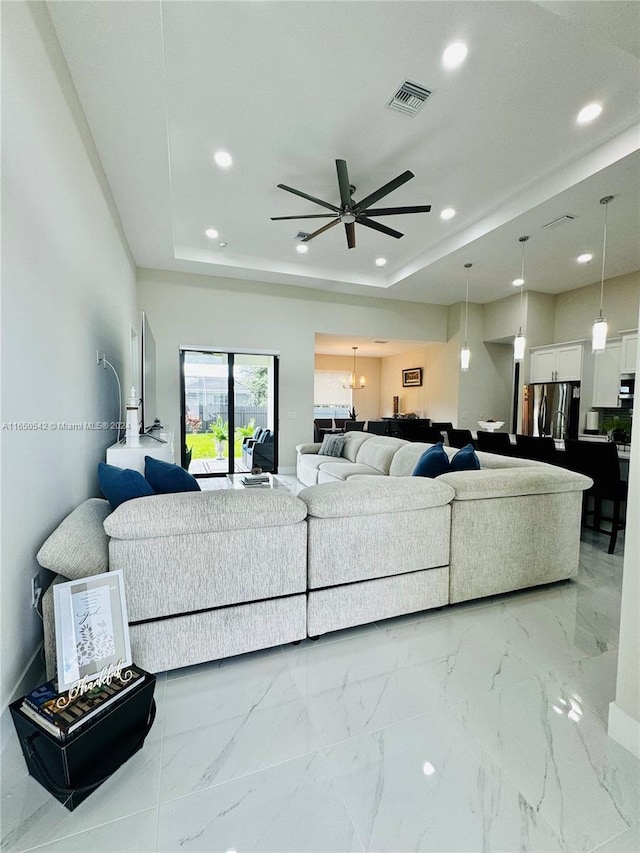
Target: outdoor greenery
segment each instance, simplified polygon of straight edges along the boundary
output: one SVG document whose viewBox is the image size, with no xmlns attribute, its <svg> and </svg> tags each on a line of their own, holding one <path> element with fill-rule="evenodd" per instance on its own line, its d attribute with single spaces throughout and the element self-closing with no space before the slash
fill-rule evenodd
<svg viewBox="0 0 640 853">
<path fill-rule="evenodd" d="M 217 455 L 214 436 L 210 433 L 203 433 L 201 434 L 190 434 L 186 436 L 187 447 L 192 451 L 192 460 L 201 459 L 215 459 Z M 241 450 L 242 440 L 239 436 L 234 443 L 234 454 L 236 459 L 241 456 Z M 225 458 L 228 458 L 228 446 L 225 446 L 223 454 Z"/>
<path fill-rule="evenodd" d="M 228 422 L 223 421 L 222 415 L 218 414 L 215 422 L 209 427 L 209 431 L 213 434 L 215 441 L 220 442 L 229 440 L 229 431 Z"/>
<path fill-rule="evenodd" d="M 257 408 L 265 405 L 267 398 L 268 367 L 264 366 L 252 366 L 250 367 L 241 367 L 237 368 L 238 377 L 249 393 L 251 405 Z"/>
</svg>

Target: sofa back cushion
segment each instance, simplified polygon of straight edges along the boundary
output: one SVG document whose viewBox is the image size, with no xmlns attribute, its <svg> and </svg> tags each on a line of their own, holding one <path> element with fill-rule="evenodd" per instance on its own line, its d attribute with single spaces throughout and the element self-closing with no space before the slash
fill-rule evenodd
<svg viewBox="0 0 640 853">
<path fill-rule="evenodd" d="M 344 440 L 345 438 L 342 454 L 342 456 L 352 462 L 355 462 L 358 452 L 363 444 L 373 437 L 369 434 L 351 431 L 344 434 Z"/>
<path fill-rule="evenodd" d="M 390 476 L 404 476 L 408 477 L 412 475 L 421 457 L 426 451 L 435 446 L 431 444 L 420 442 L 407 442 L 394 454 L 389 471 Z M 448 448 L 444 448 L 446 453 Z"/>
<path fill-rule="evenodd" d="M 69 579 L 74 580 L 109 571 L 109 561 L 108 548 L 109 538 L 102 524 L 111 513 L 111 508 L 107 500 L 92 498 L 83 502 L 67 516 L 49 536 L 38 552 L 37 559 L 40 565 Z"/>
<path fill-rule="evenodd" d="M 383 437 L 374 435 L 359 448 L 355 461 L 359 464 L 363 464 L 368 465 L 384 474 L 389 474 L 391 463 L 396 453 L 407 443 L 403 440 L 389 437 Z"/>
</svg>

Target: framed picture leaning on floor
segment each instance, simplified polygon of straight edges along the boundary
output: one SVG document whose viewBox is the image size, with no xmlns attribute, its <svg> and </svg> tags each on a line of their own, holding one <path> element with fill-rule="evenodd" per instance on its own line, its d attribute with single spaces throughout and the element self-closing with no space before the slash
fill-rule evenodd
<svg viewBox="0 0 640 853">
<path fill-rule="evenodd" d="M 129 666 L 132 662 L 123 576 L 121 569 L 56 585 L 54 590 L 58 691 L 67 690 L 83 678 L 92 679 L 106 667 Z"/>
</svg>

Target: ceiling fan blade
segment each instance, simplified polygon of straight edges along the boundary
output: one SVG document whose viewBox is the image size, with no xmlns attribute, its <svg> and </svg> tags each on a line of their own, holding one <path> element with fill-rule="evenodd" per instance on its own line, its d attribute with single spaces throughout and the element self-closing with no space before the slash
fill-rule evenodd
<svg viewBox="0 0 640 853">
<path fill-rule="evenodd" d="M 365 212 L 367 216 L 380 216 L 417 213 L 430 212 L 431 208 L 431 205 L 419 205 L 417 206 L 406 206 L 390 208 L 368 208 Z"/>
<path fill-rule="evenodd" d="M 370 228 L 398 239 L 404 235 L 397 231 L 379 223 L 374 220 L 370 221 L 366 219 L 366 217 L 361 215 L 357 217 L 356 222 Z"/>
<path fill-rule="evenodd" d="M 349 249 L 355 248 L 356 244 L 355 231 L 355 222 L 345 223 L 345 230 Z"/>
<path fill-rule="evenodd" d="M 340 159 L 336 159 L 336 164 L 339 188 L 342 208 L 350 208 L 352 204 L 351 200 L 350 185 L 346 161 Z"/>
<path fill-rule="evenodd" d="M 357 207 L 360 212 L 364 212 L 366 208 L 393 191 L 414 177 L 414 175 L 411 171 L 407 170 L 396 178 L 384 185 L 363 199 L 358 203 Z"/>
<path fill-rule="evenodd" d="M 283 184 L 278 184 L 277 187 L 287 191 L 318 204 L 338 213 L 340 212 L 340 208 L 336 207 L 336 206 L 296 189 Z"/>
<path fill-rule="evenodd" d="M 307 219 L 316 218 L 325 218 L 332 217 L 336 214 L 332 213 L 328 213 L 326 214 L 315 214 L 295 216 L 287 216 L 271 217 L 272 221 L 281 220 Z"/>
<path fill-rule="evenodd" d="M 301 242 L 308 242 L 318 235 L 331 228 L 337 224 L 341 221 L 339 217 L 326 224 L 314 232 L 301 239 Z"/>
</svg>

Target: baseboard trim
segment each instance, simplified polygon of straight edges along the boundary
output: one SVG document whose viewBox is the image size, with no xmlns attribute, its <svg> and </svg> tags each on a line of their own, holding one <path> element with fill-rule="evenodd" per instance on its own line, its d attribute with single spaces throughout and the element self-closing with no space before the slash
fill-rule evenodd
<svg viewBox="0 0 640 853">
<path fill-rule="evenodd" d="M 0 750 L 4 749 L 9 738 L 14 729 L 8 706 L 17 699 L 23 696 L 43 681 L 45 666 L 41 657 L 43 643 L 40 642 L 17 682 L 10 698 L 6 705 L 0 710 Z"/>
<path fill-rule="evenodd" d="M 615 701 L 609 704 L 608 727 L 608 733 L 611 738 L 617 742 L 638 759 L 640 759 L 640 722 L 619 707 Z"/>
</svg>

